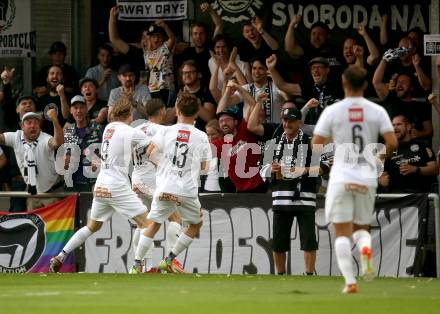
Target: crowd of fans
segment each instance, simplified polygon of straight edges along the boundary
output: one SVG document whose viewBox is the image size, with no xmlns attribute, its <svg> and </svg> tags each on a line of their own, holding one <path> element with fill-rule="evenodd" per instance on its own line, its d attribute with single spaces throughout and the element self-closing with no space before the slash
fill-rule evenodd
<svg viewBox="0 0 440 314">
<path fill-rule="evenodd" d="M 100 45 L 97 52 L 98 63 L 81 75 L 70 65 L 65 63 L 67 49 L 63 42 L 56 41 L 49 47 L 50 64 L 41 68 L 35 81 L 32 95 L 23 95 L 14 100 L 11 83 L 15 71 L 6 65 L 1 74 L 0 102 L 3 113 L 0 160 L 2 191 L 50 192 L 63 190 L 72 191 L 91 191 L 94 183 L 93 174 L 99 171 L 100 147 L 104 126 L 112 120 L 112 106 L 121 97 L 127 97 L 135 102 L 134 119 L 148 118 L 149 100 L 159 98 L 166 108 L 161 119 L 163 124 L 170 125 L 176 122 L 174 103 L 179 91 L 186 91 L 195 95 L 200 101 L 199 114 L 195 124 L 198 129 L 205 131 L 216 150 L 214 167 L 201 180 L 201 192 L 266 192 L 269 186 L 261 171 L 250 171 L 254 168 L 262 168 L 262 154 L 268 147 L 263 143 L 283 133 L 283 110 L 295 108 L 302 114 L 289 113 L 302 121 L 300 130 L 310 136 L 317 121 L 324 108 L 343 98 L 340 75 L 349 66 L 356 65 L 368 70 L 369 85 L 365 95 L 379 102 L 386 108 L 391 118 L 399 141 L 399 149 L 385 165 L 385 171 L 379 179 L 380 188 L 385 192 L 432 192 L 437 181 L 438 167 L 432 144 L 433 129 L 431 104 L 440 113 L 437 97 L 432 92 L 432 75 L 439 75 L 440 70 L 431 74 L 431 59 L 423 55 L 423 33 L 415 28 L 403 34 L 396 47 L 388 41 L 386 16 L 381 25 L 379 42 L 374 41 L 365 26 L 359 26 L 355 34 L 347 34 L 340 48 L 332 43 L 329 26 L 322 22 L 317 22 L 311 26 L 307 42 L 298 42 L 296 32 L 302 16 L 293 16 L 287 30 L 284 42 L 278 42 L 266 29 L 261 19 L 256 16 L 242 26 L 242 42 L 234 42 L 224 33 L 221 19 L 208 3 L 203 3 L 200 8 L 201 12 L 210 16 L 214 26 L 214 33 L 209 37 L 207 25 L 195 21 L 191 27 L 191 46 L 176 48 L 176 39 L 170 27 L 162 20 L 157 20 L 144 30 L 139 43 L 127 43 L 118 34 L 118 7 L 111 8 L 108 27 L 110 43 Z M 10 211 L 20 211 L 27 208 L 22 199 L 12 199 Z M 71 179 L 61 178 L 73 162 L 77 167 Z M 41 154 L 32 152 L 32 145 L 38 147 L 44 142 Z M 57 149 L 62 152 L 63 160 L 54 160 Z M 286 69 L 290 57 L 296 65 Z M 80 154 L 79 160 L 73 161 L 76 149 Z M 440 58 L 436 58 L 437 69 L 440 69 Z M 113 61 L 114 55 L 119 55 L 117 64 Z M 43 138 L 39 128 L 49 136 Z M 28 210 L 37 205 L 27 203 Z M 325 183 L 325 176 L 316 183 Z M 240 154 L 243 150 L 246 154 L 244 160 Z M 63 141 L 59 136 L 61 126 Z M 29 114 L 41 112 L 40 116 Z"/>
</svg>

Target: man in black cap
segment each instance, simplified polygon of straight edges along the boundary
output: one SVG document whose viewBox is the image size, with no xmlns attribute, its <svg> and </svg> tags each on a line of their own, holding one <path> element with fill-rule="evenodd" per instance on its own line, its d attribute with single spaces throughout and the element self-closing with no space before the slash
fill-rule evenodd
<svg viewBox="0 0 440 314">
<path fill-rule="evenodd" d="M 307 81 L 301 84 L 302 98 L 307 102 L 311 99 L 316 99 L 318 106 L 309 110 L 305 120 L 305 124 L 315 125 L 320 115 L 324 108 L 332 104 L 343 97 L 342 88 L 340 77 L 338 80 L 331 80 L 329 76 L 330 74 L 330 70 L 329 63 L 326 58 L 320 57 L 316 57 L 309 61 L 308 65 L 310 68 L 310 73 L 313 81 Z"/>
<path fill-rule="evenodd" d="M 119 69 L 118 74 L 118 78 L 121 83 L 121 86 L 111 90 L 108 103 L 108 121 L 112 122 L 111 115 L 112 108 L 116 102 L 120 97 L 125 97 L 133 100 L 134 106 L 145 106 L 146 102 L 151 99 L 151 96 L 147 86 L 141 84 L 135 85 L 136 77 L 133 67 L 129 64 L 123 64 Z M 143 117 L 141 113 L 135 108 L 133 111 L 133 119 L 135 120 Z"/>
<path fill-rule="evenodd" d="M 70 65 L 65 63 L 65 60 L 67 51 L 66 47 L 64 43 L 60 41 L 55 41 L 57 42 L 52 43 L 49 49 L 48 54 L 51 61 L 50 65 L 43 66 L 39 72 L 37 77 L 37 81 L 34 86 L 34 93 L 39 97 L 47 92 L 46 85 L 46 80 L 50 67 L 54 65 L 58 66 L 62 69 L 64 80 L 65 89 L 67 93 L 73 93 L 77 89 L 79 77 L 74 67 Z"/>
<path fill-rule="evenodd" d="M 237 114 L 232 107 L 224 111 L 220 106 L 217 111 L 217 117 L 220 127 L 225 136 L 212 141 L 212 144 L 215 149 L 212 156 L 216 156 L 220 162 L 220 178 L 219 182 L 223 193 L 224 192 L 264 193 L 267 188 L 262 179 L 258 171 L 258 166 L 261 156 L 261 147 L 259 141 L 259 137 L 247 129 L 247 117 L 245 117 L 239 122 L 237 118 Z M 251 104 L 253 109 L 255 102 Z"/>
<path fill-rule="evenodd" d="M 273 218 L 273 257 L 277 274 L 286 274 L 287 253 L 290 249 L 291 238 L 290 237 L 293 220 L 296 217 L 298 223 L 301 248 L 304 252 L 305 268 L 305 273 L 312 276 L 315 270 L 316 251 L 318 247 L 315 232 L 315 220 L 317 179 L 318 173 L 329 172 L 328 164 L 321 163 L 319 167 L 312 169 L 312 152 L 310 144 L 310 137 L 301 131 L 302 117 L 300 109 L 289 106 L 282 110 L 282 133 L 276 136 L 275 140 L 264 153 L 263 169 L 270 169 L 270 186 L 272 190 Z"/>
<path fill-rule="evenodd" d="M 166 107 L 174 107 L 174 76 L 173 53 L 175 42 L 175 37 L 173 33 L 166 23 L 162 20 L 156 20 L 155 23 L 150 26 L 147 31 L 149 38 L 147 48 L 144 52 L 145 67 L 149 73 L 148 85 L 152 98 L 160 98 L 166 105 Z"/>
<path fill-rule="evenodd" d="M 127 63 L 130 63 L 133 67 L 134 72 L 137 76 L 139 71 L 146 70 L 149 72 L 148 79 L 148 85 L 152 98 L 161 98 L 168 107 L 174 107 L 174 97 L 173 53 L 175 42 L 175 37 L 173 33 L 166 23 L 162 20 L 157 20 L 142 32 L 142 37 L 139 45 L 132 45 L 127 43 L 119 37 L 117 26 L 117 17 L 120 9 L 116 6 L 111 8 L 109 20 L 109 34 L 110 40 L 114 48 L 126 56 Z"/>
</svg>

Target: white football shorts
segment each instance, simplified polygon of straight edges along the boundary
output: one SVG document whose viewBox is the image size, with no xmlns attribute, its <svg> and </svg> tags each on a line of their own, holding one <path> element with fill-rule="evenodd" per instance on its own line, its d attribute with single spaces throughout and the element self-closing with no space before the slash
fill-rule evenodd
<svg viewBox="0 0 440 314">
<path fill-rule="evenodd" d="M 109 220 L 115 211 L 128 218 L 133 218 L 139 215 L 147 213 L 147 208 L 137 196 L 135 192 L 128 187 L 123 189 L 119 187 L 115 188 L 110 185 L 106 186 L 96 186 L 94 190 L 94 197 L 92 205 L 91 214 L 90 218 L 94 220 L 103 222 Z"/>
<path fill-rule="evenodd" d="M 372 222 L 373 216 L 374 205 L 376 194 L 376 187 L 365 186 L 365 191 L 359 192 L 348 189 L 348 191 L 345 183 L 336 183 L 328 185 L 325 202 L 325 213 L 327 222 L 336 223 L 352 222 L 361 225 L 368 225 Z"/>
<path fill-rule="evenodd" d="M 201 206 L 200 202 L 198 197 L 189 197 L 177 196 L 172 194 L 166 193 L 159 193 L 153 196 L 153 200 L 150 211 L 147 217 L 148 219 L 161 224 L 175 211 L 177 210 L 180 214 L 182 222 L 189 224 L 197 224 L 202 221 Z"/>
</svg>

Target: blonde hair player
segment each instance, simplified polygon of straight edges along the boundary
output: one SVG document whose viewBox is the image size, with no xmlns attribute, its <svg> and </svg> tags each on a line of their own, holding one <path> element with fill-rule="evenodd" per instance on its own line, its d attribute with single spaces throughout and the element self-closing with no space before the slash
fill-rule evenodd
<svg viewBox="0 0 440 314">
<path fill-rule="evenodd" d="M 49 267 L 50 272 L 58 272 L 68 254 L 81 245 L 95 232 L 99 230 L 104 222 L 110 219 L 115 211 L 122 215 L 135 221 L 141 228 L 147 228 L 147 209 L 131 188 L 129 177 L 129 167 L 133 151 L 140 152 L 145 151 L 145 147 L 149 144 L 145 134 L 141 131 L 131 127 L 133 105 L 131 100 L 127 98 L 120 98 L 115 104 L 112 111 L 113 117 L 113 121 L 106 126 L 103 135 L 103 140 L 101 148 L 101 154 L 102 158 L 101 169 L 98 175 L 94 190 L 94 196 L 89 220 L 87 225 L 78 230 L 68 242 L 59 254 L 51 259 Z"/>
</svg>

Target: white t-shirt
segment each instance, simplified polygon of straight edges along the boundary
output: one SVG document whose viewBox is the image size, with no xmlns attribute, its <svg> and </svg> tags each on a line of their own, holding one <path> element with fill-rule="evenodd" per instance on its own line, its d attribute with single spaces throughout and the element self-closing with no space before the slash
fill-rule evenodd
<svg viewBox="0 0 440 314">
<path fill-rule="evenodd" d="M 130 164 L 132 160 L 132 155 L 141 155 L 146 153 L 146 147 L 149 142 L 143 132 L 121 122 L 112 122 L 106 126 L 103 135 L 103 140 L 101 148 L 101 153 L 102 159 L 101 168 L 96 182 L 96 186 L 102 185 L 115 187 L 130 188 L 129 171 Z"/>
<path fill-rule="evenodd" d="M 371 186 L 377 186 L 377 173 L 375 155 L 376 151 L 371 148 L 377 148 L 378 137 L 385 133 L 394 131 L 389 117 L 384 108 L 362 97 L 348 97 L 343 100 L 332 105 L 326 108 L 321 115 L 314 130 L 314 134 L 326 137 L 332 137 L 336 148 L 333 166 L 330 173 L 329 184 L 336 183 L 353 183 Z"/>
<path fill-rule="evenodd" d="M 205 161 L 209 162 L 211 159 L 211 150 L 207 135 L 193 126 L 188 124 L 179 123 L 159 130 L 151 141 L 157 149 L 157 152 L 162 154 L 163 158 L 159 162 L 157 171 L 155 195 L 164 192 L 179 196 L 192 197 L 197 197 L 200 174 L 201 162 Z"/>
<path fill-rule="evenodd" d="M 266 112 L 266 122 L 271 123 L 280 123 L 280 116 L 281 108 L 284 102 L 284 99 L 280 91 L 273 81 L 269 81 L 260 88 L 259 88 L 253 84 L 246 84 L 241 86 L 256 99 L 257 99 L 259 95 L 263 93 L 267 93 L 270 97 L 270 103 L 269 101 L 270 106 L 269 111 L 270 109 L 270 114 Z M 234 94 L 239 98 L 242 103 L 243 99 L 237 90 Z"/>
<path fill-rule="evenodd" d="M 34 149 L 35 164 L 37 168 L 36 179 L 36 185 L 37 193 L 44 193 L 51 189 L 54 185 L 60 181 L 60 177 L 55 170 L 55 157 L 54 150 L 51 149 L 48 142 L 53 137 L 42 131 L 37 139 L 37 144 Z M 5 145 L 13 148 L 14 150 L 18 166 L 23 177 L 25 177 L 25 168 L 27 167 L 27 163 L 25 159 L 26 148 L 25 148 L 23 132 L 21 129 L 15 132 L 9 132 L 3 133 L 5 138 Z"/>
<path fill-rule="evenodd" d="M 165 41 L 162 45 L 155 50 L 151 51 L 144 51 L 144 60 L 146 68 L 150 71 L 149 78 L 149 82 L 148 86 L 151 93 L 158 92 L 163 89 L 174 90 L 174 74 L 173 57 L 172 53 L 169 49 Z"/>
<path fill-rule="evenodd" d="M 151 161 L 147 160 L 145 155 L 141 155 L 133 154 L 133 161 L 134 167 L 132 175 L 132 186 L 135 187 L 135 185 L 141 185 L 143 186 L 138 188 L 145 194 L 152 196 L 154 192 L 156 185 L 156 167 Z M 150 141 L 157 132 L 162 129 L 167 127 L 148 121 L 136 127 L 136 129 L 141 131 L 145 134 L 148 141 Z"/>
</svg>

